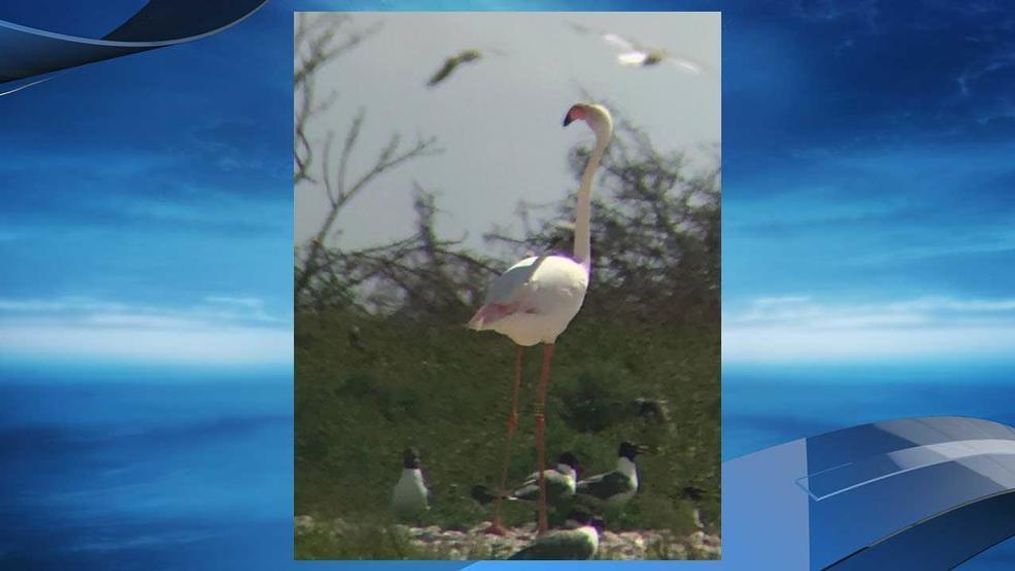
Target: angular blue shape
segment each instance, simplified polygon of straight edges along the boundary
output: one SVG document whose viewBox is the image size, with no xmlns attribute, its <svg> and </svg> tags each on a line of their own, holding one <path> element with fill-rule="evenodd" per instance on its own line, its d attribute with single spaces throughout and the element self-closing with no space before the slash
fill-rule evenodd
<svg viewBox="0 0 1015 571">
<path fill-rule="evenodd" d="M 861 425 L 783 444 L 724 463 L 724 568 L 728 568 L 893 569 L 949 569 L 1015 534 L 1015 428 L 995 422 L 963 417 L 920 417 Z"/>
<path fill-rule="evenodd" d="M 0 20 L 0 84 L 94 62 L 148 50 L 192 41 L 218 32 L 244 19 L 264 4 L 267 0 L 152 0 L 135 14 L 100 40 L 50 32 Z"/>
</svg>

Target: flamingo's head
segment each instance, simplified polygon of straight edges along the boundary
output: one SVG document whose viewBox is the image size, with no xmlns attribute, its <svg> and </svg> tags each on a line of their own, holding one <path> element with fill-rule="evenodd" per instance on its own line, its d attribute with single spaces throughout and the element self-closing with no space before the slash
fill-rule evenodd
<svg viewBox="0 0 1015 571">
<path fill-rule="evenodd" d="M 612 118 L 609 112 L 604 106 L 592 103 L 577 103 L 570 108 L 564 118 L 563 125 L 567 126 L 574 121 L 581 120 L 585 121 L 593 131 L 600 135 L 612 132 Z"/>
</svg>

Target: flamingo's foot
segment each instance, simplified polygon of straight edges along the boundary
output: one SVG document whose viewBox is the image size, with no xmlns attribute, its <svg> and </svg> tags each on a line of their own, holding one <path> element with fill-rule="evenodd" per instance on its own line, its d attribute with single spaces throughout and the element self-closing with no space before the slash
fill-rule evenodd
<svg viewBox="0 0 1015 571">
<path fill-rule="evenodd" d="M 507 529 L 498 521 L 494 521 L 486 528 L 481 533 L 487 534 L 501 536 L 507 535 Z"/>
</svg>

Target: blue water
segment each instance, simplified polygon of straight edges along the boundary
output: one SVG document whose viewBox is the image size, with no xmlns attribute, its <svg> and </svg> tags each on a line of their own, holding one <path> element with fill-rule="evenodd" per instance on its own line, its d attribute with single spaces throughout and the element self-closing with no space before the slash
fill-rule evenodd
<svg viewBox="0 0 1015 571">
<path fill-rule="evenodd" d="M 280 569 L 292 561 L 292 391 L 290 374 L 112 369 L 86 372 L 70 367 L 42 371 L 26 368 L 0 373 L 0 567 L 139 569 L 253 568 Z M 952 368 L 874 367 L 727 369 L 724 373 L 723 406 L 724 460 L 787 441 L 860 423 L 898 417 L 935 414 L 968 415 L 1015 424 L 1011 393 L 1014 387 L 1004 367 Z M 1009 541 L 967 564 L 962 570 L 1015 569 L 1015 541 Z"/>
</svg>

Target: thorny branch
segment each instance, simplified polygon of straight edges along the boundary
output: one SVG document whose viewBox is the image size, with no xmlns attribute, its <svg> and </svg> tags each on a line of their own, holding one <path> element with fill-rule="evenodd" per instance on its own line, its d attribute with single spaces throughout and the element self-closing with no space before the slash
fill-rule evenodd
<svg viewBox="0 0 1015 571">
<path fill-rule="evenodd" d="M 681 153 L 660 153 L 641 130 L 619 119 L 614 147 L 610 148 L 597 181 L 592 226 L 595 287 L 590 289 L 586 310 L 646 320 L 693 321 L 717 319 L 719 303 L 720 168 L 691 174 Z M 482 300 L 489 281 L 518 257 L 533 252 L 569 252 L 573 238 L 574 195 L 550 204 L 520 203 L 515 213 L 523 230 L 519 236 L 497 226 L 483 236 L 501 251 L 495 258 L 465 249 L 463 240 L 441 240 L 436 229 L 437 206 L 435 196 L 416 184 L 416 230 L 413 235 L 384 245 L 353 251 L 332 247 L 323 249 L 324 271 L 306 292 L 302 306 L 322 311 L 329 307 L 342 307 L 373 314 L 462 323 Z M 578 148 L 571 153 L 571 167 L 577 180 L 588 156 L 588 149 Z"/>
<path fill-rule="evenodd" d="M 324 246 L 341 211 L 378 177 L 413 159 L 438 153 L 435 138 L 421 139 L 411 146 L 403 147 L 399 136 L 394 134 L 369 168 L 357 177 L 351 171 L 350 160 L 364 126 L 366 113 L 362 108 L 358 111 L 345 135 L 342 148 L 339 153 L 337 170 L 332 167 L 335 132 L 327 129 L 321 149 L 316 148 L 307 132 L 314 119 L 333 104 L 338 94 L 331 91 L 322 103 L 316 103 L 315 81 L 323 67 L 356 46 L 379 29 L 379 23 L 364 29 L 345 32 L 349 25 L 350 16 L 340 14 L 324 14 L 312 16 L 302 14 L 297 17 L 294 36 L 296 56 L 294 82 L 297 103 L 294 120 L 294 186 L 304 181 L 321 187 L 329 202 L 329 209 L 319 230 L 304 249 L 304 254 L 296 265 L 295 296 L 299 297 L 328 262 L 323 258 Z M 320 151 L 320 168 L 317 177 L 311 175 L 315 157 Z"/>
</svg>

